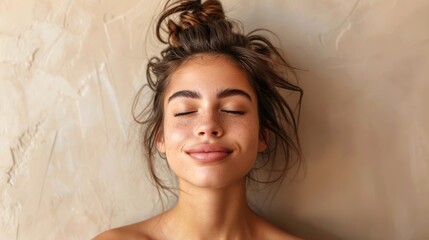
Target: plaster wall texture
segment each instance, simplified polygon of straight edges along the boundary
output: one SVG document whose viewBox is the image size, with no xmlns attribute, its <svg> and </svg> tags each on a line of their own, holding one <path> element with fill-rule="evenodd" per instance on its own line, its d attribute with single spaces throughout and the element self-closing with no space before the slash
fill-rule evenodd
<svg viewBox="0 0 429 240">
<path fill-rule="evenodd" d="M 305 90 L 300 129 L 306 164 L 306 175 L 282 185 L 273 200 L 260 206 L 261 212 L 269 219 L 290 232 L 308 239 L 429 239 L 429 120 L 429 67 L 429 2 L 422 0 L 405 1 L 371 0 L 344 1 L 332 0 L 310 1 L 252 0 L 246 1 L 230 0 L 223 2 L 228 15 L 242 21 L 246 29 L 267 28 L 278 34 L 279 43 L 292 64 L 304 70 L 299 72 L 300 84 Z M 15 1 L 0 1 L 0 239 L 89 239 L 101 231 L 142 220 L 160 211 L 155 191 L 147 179 L 144 161 L 140 153 L 138 136 L 139 126 L 132 121 L 131 107 L 134 96 L 145 80 L 145 66 L 148 57 L 159 52 L 160 47 L 153 38 L 153 18 L 161 9 L 163 2 L 152 0 L 132 0 L 114 1 L 19 0 Z"/>
</svg>

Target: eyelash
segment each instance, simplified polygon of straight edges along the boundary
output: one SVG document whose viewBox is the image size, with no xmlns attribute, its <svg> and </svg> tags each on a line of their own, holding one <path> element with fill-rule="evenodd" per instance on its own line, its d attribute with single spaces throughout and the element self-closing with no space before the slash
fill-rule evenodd
<svg viewBox="0 0 429 240">
<path fill-rule="evenodd" d="M 186 115 L 197 112 L 195 111 L 190 111 L 188 112 L 182 112 L 174 114 L 174 117 L 178 117 Z"/>
<path fill-rule="evenodd" d="M 239 115 L 243 115 L 246 113 L 243 111 L 227 110 L 220 110 L 223 112 L 228 114 Z M 183 116 L 197 112 L 195 111 L 190 111 L 188 112 L 182 112 L 174 114 L 174 117 L 178 117 Z"/>
<path fill-rule="evenodd" d="M 245 113 L 244 111 L 240 111 L 230 110 L 223 110 L 221 111 L 229 114 L 240 115 L 244 115 Z"/>
</svg>

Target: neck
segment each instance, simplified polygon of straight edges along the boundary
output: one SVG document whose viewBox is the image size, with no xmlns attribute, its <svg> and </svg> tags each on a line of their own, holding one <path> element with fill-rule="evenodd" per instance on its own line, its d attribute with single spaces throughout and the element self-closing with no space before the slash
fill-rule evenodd
<svg viewBox="0 0 429 240">
<path fill-rule="evenodd" d="M 181 191 L 178 203 L 175 207 L 168 212 L 166 220 L 178 229 L 180 229 L 176 236 L 180 239 L 179 235 L 187 238 L 185 239 L 229 239 L 236 238 L 245 239 L 245 236 L 250 234 L 249 229 L 251 229 L 250 222 L 253 213 L 247 205 L 245 189 L 245 181 L 244 179 L 234 184 L 230 185 L 226 188 L 215 189 L 203 188 L 192 186 L 184 182 L 179 182 Z"/>
</svg>

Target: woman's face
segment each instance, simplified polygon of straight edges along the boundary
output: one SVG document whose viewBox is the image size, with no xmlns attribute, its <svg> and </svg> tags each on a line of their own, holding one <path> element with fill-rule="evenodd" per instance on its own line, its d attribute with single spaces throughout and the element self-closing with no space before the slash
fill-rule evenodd
<svg viewBox="0 0 429 240">
<path fill-rule="evenodd" d="M 176 71 L 172 75 L 164 96 L 164 119 L 162 131 L 157 140 L 158 150 L 165 153 L 170 167 L 178 177 L 181 183 L 185 182 L 199 187 L 214 188 L 221 188 L 242 180 L 251 169 L 258 153 L 266 148 L 265 142 L 259 139 L 259 127 L 256 96 L 247 78 L 246 74 L 231 61 L 223 56 L 202 55 L 185 63 Z"/>
</svg>

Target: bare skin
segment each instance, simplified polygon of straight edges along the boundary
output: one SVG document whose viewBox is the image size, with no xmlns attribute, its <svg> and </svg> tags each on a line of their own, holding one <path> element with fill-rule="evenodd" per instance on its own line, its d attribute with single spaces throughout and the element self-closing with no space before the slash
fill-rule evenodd
<svg viewBox="0 0 429 240">
<path fill-rule="evenodd" d="M 244 239 L 248 240 L 255 239 L 271 239 L 276 240 L 299 239 L 288 234 L 262 218 L 256 214 L 247 206 L 243 189 L 244 181 L 232 187 L 228 190 L 235 194 L 219 194 L 219 192 L 209 190 L 202 193 L 204 197 L 193 197 L 193 194 L 188 194 L 182 193 L 178 203 L 174 208 L 162 214 L 141 222 L 108 231 L 97 237 L 93 240 L 115 240 L 124 239 L 135 240 L 149 239 L 153 240 L 162 239 L 185 239 L 189 240 L 196 239 Z M 218 191 L 224 191 L 224 189 Z"/>
<path fill-rule="evenodd" d="M 207 55 L 187 62 L 172 75 L 172 80 L 166 91 L 164 102 L 164 118 L 163 131 L 169 134 L 161 133 L 157 143 L 158 150 L 166 154 L 169 165 L 178 178 L 180 190 L 178 202 L 172 209 L 152 218 L 138 223 L 108 231 L 98 236 L 93 240 L 140 239 L 172 239 L 176 240 L 209 239 L 274 239 L 297 239 L 254 213 L 247 204 L 245 187 L 246 175 L 252 167 L 258 153 L 266 148 L 266 143 L 259 138 L 259 128 L 256 97 L 245 73 L 229 60 L 224 57 Z"/>
</svg>

